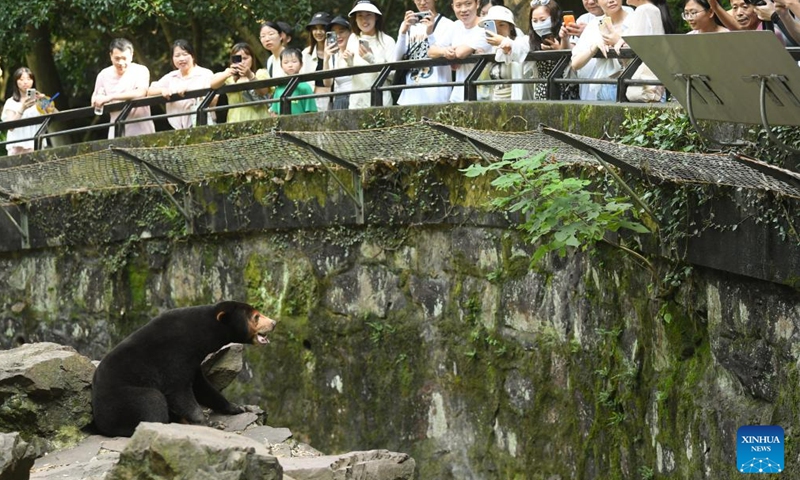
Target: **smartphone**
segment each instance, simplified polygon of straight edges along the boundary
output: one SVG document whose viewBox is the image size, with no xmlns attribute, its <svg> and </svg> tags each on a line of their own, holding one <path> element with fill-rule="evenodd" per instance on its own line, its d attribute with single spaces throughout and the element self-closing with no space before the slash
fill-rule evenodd
<svg viewBox="0 0 800 480">
<path fill-rule="evenodd" d="M 337 43 L 337 37 L 336 33 L 331 31 L 332 32 L 326 32 L 326 41 L 327 45 L 336 45 Z"/>
<path fill-rule="evenodd" d="M 490 36 L 489 33 L 490 32 L 494 34 L 497 34 L 497 29 L 496 24 L 494 20 L 487 20 L 483 22 L 484 24 L 484 28 L 486 32 L 486 37 Z"/>
<path fill-rule="evenodd" d="M 360 45 L 366 50 L 371 51 L 371 49 L 367 40 L 360 39 L 359 42 Z"/>
<path fill-rule="evenodd" d="M 242 55 L 232 55 L 231 58 L 231 63 L 236 64 L 241 63 L 242 61 Z"/>
<path fill-rule="evenodd" d="M 26 90 L 26 97 L 28 98 L 32 98 L 36 96 L 36 89 L 32 88 L 30 88 Z"/>
<path fill-rule="evenodd" d="M 432 16 L 432 12 L 430 11 L 421 11 L 423 12 L 418 12 L 414 14 L 416 17 L 419 22 L 425 18 L 428 18 Z"/>
<path fill-rule="evenodd" d="M 574 15 L 572 11 L 564 11 L 563 18 L 563 23 L 565 26 L 568 25 L 573 24 L 575 23 L 575 19 Z"/>
</svg>

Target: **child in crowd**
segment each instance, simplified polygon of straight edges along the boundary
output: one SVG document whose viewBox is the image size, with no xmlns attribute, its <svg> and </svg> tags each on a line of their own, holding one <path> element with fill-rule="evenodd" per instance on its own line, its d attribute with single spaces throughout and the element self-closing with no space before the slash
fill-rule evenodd
<svg viewBox="0 0 800 480">
<path fill-rule="evenodd" d="M 298 74 L 302 70 L 303 62 L 303 56 L 301 51 L 295 48 L 285 48 L 280 54 L 281 67 L 284 73 L 288 76 Z M 313 112 L 317 112 L 316 101 L 312 98 L 291 100 L 291 114 L 299 114 Z M 299 83 L 296 88 L 291 94 L 290 97 L 309 95 L 314 94 L 311 86 L 307 83 Z M 274 94 L 274 98 L 281 99 L 286 88 L 286 84 L 277 87 Z M 272 116 L 277 116 L 280 112 L 280 103 L 276 102 L 271 105 L 270 112 Z"/>
</svg>

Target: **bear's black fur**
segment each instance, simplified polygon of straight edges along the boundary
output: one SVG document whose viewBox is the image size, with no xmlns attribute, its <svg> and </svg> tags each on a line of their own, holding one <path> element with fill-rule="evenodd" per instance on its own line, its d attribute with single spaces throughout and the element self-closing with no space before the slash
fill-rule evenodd
<svg viewBox="0 0 800 480">
<path fill-rule="evenodd" d="M 231 403 L 207 381 L 201 370 L 201 363 L 207 355 L 230 343 L 267 344 L 266 334 L 274 328 L 275 322 L 245 303 L 226 301 L 219 304 L 175 309 L 163 313 L 126 338 L 103 359 L 94 374 L 92 396 L 94 423 L 99 432 L 108 436 L 131 436 L 139 422 L 169 423 L 171 419 L 201 425 L 205 420 L 201 405 L 220 413 L 235 414 L 245 411 L 242 407 Z"/>
</svg>

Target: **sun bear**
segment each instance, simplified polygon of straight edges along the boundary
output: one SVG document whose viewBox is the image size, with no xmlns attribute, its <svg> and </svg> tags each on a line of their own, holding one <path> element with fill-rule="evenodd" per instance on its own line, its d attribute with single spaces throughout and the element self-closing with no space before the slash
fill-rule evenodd
<svg viewBox="0 0 800 480">
<path fill-rule="evenodd" d="M 95 428 L 106 436 L 131 436 L 139 422 L 167 423 L 174 421 L 203 424 L 205 419 L 201 405 L 220 413 L 235 414 L 245 412 L 244 408 L 230 402 L 208 382 L 201 370 L 201 364 L 205 357 L 230 343 L 254 344 L 258 345 L 269 343 L 266 335 L 274 329 L 276 322 L 245 303 L 225 301 L 217 304 L 176 309 L 161 314 L 126 338 L 106 355 L 94 373 L 92 392 L 92 404 Z"/>
</svg>

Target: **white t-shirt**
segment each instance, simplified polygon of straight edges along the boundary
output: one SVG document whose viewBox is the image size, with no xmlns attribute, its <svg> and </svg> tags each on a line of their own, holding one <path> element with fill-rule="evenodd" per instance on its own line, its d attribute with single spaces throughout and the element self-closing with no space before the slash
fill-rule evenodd
<svg viewBox="0 0 800 480">
<path fill-rule="evenodd" d="M 353 53 L 353 66 L 360 66 L 394 62 L 396 42 L 391 36 L 379 31 L 376 37 L 364 34 L 359 35 L 351 34 L 348 40 L 347 49 Z M 352 90 L 369 89 L 377 78 L 379 72 L 352 75 Z M 371 106 L 371 93 L 365 93 L 351 94 L 349 109 L 367 108 Z M 371 50 L 372 55 L 363 59 L 359 54 L 359 40 L 366 40 Z M 392 105 L 391 91 L 383 91 L 383 107 Z"/>
<path fill-rule="evenodd" d="M 439 87 L 408 89 L 403 90 L 398 100 L 398 105 L 410 105 L 444 103 L 448 103 L 453 87 L 447 87 Z M 447 65 L 428 67 L 422 69 L 414 76 L 409 72 L 406 78 L 406 85 L 433 84 L 438 84 L 450 82 L 452 69 Z M 438 21 L 432 34 L 428 37 L 429 45 L 441 46 L 438 42 L 442 39 L 450 39 L 449 31 L 455 22 L 439 14 L 435 21 Z M 408 48 L 412 28 L 405 34 L 399 34 L 396 49 L 396 59 L 401 61 Z"/>
<path fill-rule="evenodd" d="M 595 73 L 597 66 L 596 64 L 597 58 L 591 58 L 584 67 L 575 72 L 578 78 L 596 78 Z M 593 94 L 595 99 L 600 85 L 582 84 L 579 87 L 579 95 L 581 100 L 589 100 Z M 587 24 L 584 34 L 591 24 L 597 24 L 603 16 L 596 16 L 587 12 L 578 17 L 576 23 Z M 571 37 L 570 42 L 575 46 L 584 35 L 580 37 Z M 623 6 L 622 9 L 630 14 L 634 11 L 630 6 Z"/>
<path fill-rule="evenodd" d="M 452 26 L 449 30 L 449 38 L 445 38 L 439 39 L 438 44 L 444 47 L 450 46 L 455 47 L 466 45 L 476 52 L 487 53 L 492 52 L 492 46 L 487 42 L 484 28 L 477 25 L 471 28 L 466 28 L 462 21 L 459 20 L 454 22 Z M 474 64 L 461 64 L 456 71 L 455 81 L 459 82 L 463 82 L 468 74 L 472 69 Z M 450 102 L 464 102 L 464 90 L 463 86 L 457 86 L 453 88 L 450 98 Z"/>
<path fill-rule="evenodd" d="M 333 91 L 342 94 L 352 90 L 352 75 L 342 76 L 340 75 L 333 78 Z M 331 69 L 341 69 L 350 67 L 349 66 L 339 50 L 334 56 L 330 58 L 331 65 Z"/>
<path fill-rule="evenodd" d="M 621 70 L 622 66 L 618 60 L 614 58 L 602 59 L 592 58 L 581 68 L 576 71 L 578 78 L 598 79 L 603 78 L 610 78 L 610 75 Z M 587 25 L 572 51 L 573 58 L 580 53 L 584 53 L 592 49 L 592 46 L 603 41 L 602 35 L 600 29 L 600 22 L 603 17 L 594 17 Z M 598 100 L 598 94 L 602 86 L 601 84 L 586 84 L 580 86 L 580 100 L 594 101 Z M 632 11 L 628 8 L 622 8 L 627 13 L 621 26 L 621 36 L 627 34 Z"/>
<path fill-rule="evenodd" d="M 20 118 L 15 118 L 11 115 L 5 115 L 11 111 L 15 112 L 22 109 L 24 105 L 24 97 L 18 102 L 11 97 L 5 102 L 3 107 L 2 116 L 0 120 L 4 122 L 8 121 L 32 118 L 41 115 L 35 105 L 25 109 Z M 27 126 L 7 130 L 6 141 L 12 141 L 20 139 L 34 137 L 41 125 L 39 124 Z M 15 147 L 23 149 L 34 149 L 34 139 L 13 143 L 9 143 L 4 146 L 11 155 Z M 45 139 L 42 145 L 46 147 L 47 143 Z"/>
</svg>

